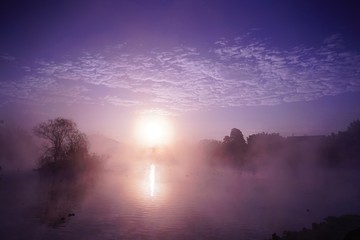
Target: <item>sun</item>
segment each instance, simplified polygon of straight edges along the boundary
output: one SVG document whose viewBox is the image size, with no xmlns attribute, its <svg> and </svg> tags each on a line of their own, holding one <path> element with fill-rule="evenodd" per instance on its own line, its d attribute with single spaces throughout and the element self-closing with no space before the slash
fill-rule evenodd
<svg viewBox="0 0 360 240">
<path fill-rule="evenodd" d="M 173 128 L 169 119 L 164 116 L 160 115 L 156 115 L 152 114 L 153 115 L 144 115 L 140 116 L 136 123 L 135 127 L 135 131 L 136 139 L 139 144 L 151 147 L 162 145 L 166 145 L 170 144 L 173 136 Z"/>
</svg>

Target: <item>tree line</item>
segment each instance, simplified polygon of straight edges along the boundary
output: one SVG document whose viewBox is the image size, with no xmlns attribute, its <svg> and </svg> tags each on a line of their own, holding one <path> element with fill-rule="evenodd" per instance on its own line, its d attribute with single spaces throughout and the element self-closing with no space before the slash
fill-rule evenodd
<svg viewBox="0 0 360 240">
<path fill-rule="evenodd" d="M 208 139 L 200 141 L 200 147 L 203 159 L 210 164 L 217 165 L 244 166 L 255 161 L 265 162 L 275 158 L 280 158 L 285 160 L 290 166 L 300 164 L 302 161 L 311 159 L 324 166 L 332 167 L 349 166 L 360 166 L 360 121 L 357 120 L 350 123 L 346 130 L 322 136 L 296 136 L 284 137 L 277 133 L 266 133 L 264 132 L 250 135 L 246 139 L 241 131 L 236 128 L 232 128 L 229 135 L 224 137 L 222 141 Z"/>
</svg>

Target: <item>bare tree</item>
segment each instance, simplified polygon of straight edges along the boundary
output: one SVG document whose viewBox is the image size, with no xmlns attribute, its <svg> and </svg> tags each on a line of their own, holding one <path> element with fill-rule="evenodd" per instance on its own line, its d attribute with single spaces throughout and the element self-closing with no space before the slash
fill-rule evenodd
<svg viewBox="0 0 360 240">
<path fill-rule="evenodd" d="M 58 117 L 39 124 L 33 129 L 36 136 L 41 137 L 44 141 L 44 151 L 39 163 L 39 175 L 43 181 L 43 188 L 44 192 L 40 196 L 42 200 L 38 207 L 38 219 L 42 223 L 52 227 L 56 227 L 64 224 L 69 221 L 69 217 L 74 215 L 75 207 L 80 204 L 87 191 L 96 182 L 101 166 L 101 162 L 102 158 L 94 154 L 89 153 L 88 146 L 85 135 L 78 130 L 76 123 L 71 120 Z"/>
<path fill-rule="evenodd" d="M 80 132 L 77 128 L 76 123 L 71 120 L 58 117 L 60 118 L 49 120 L 46 122 L 41 123 L 34 128 L 35 135 L 45 140 L 45 151 L 40 164 L 41 165 L 48 163 L 56 163 L 60 161 L 68 159 L 73 154 L 77 154 L 82 152 L 87 154 L 87 144 L 85 135 Z"/>
</svg>

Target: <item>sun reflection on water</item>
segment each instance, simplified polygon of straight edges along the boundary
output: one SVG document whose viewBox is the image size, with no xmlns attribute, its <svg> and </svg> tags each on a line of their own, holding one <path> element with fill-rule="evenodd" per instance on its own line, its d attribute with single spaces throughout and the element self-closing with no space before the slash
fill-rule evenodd
<svg viewBox="0 0 360 240">
<path fill-rule="evenodd" d="M 149 184 L 150 192 L 150 196 L 153 197 L 155 193 L 155 171 L 156 171 L 154 163 L 153 165 L 152 163 L 150 167 L 149 178 Z"/>
</svg>

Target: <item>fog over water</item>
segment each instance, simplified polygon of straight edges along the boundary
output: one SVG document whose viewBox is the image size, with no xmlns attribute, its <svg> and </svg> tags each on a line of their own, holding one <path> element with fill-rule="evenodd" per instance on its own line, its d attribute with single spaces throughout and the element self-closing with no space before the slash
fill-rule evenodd
<svg viewBox="0 0 360 240">
<path fill-rule="evenodd" d="M 0 240 L 147 240 L 239 240 L 360 240 L 360 1 L 328 1 L 278 0 L 274 1 L 224 0 L 149 0 L 23 1 L 6 1 L 0 1 Z"/>
<path fill-rule="evenodd" d="M 300 161 L 289 161 L 282 151 L 267 157 L 261 156 L 242 166 L 208 164 L 200 145 L 196 144 L 173 148 L 158 148 L 136 149 L 101 136 L 90 136 L 90 140 L 97 143 L 91 148 L 101 154 L 108 154 L 102 170 L 71 177 L 66 175 L 40 177 L 37 172 L 25 167 L 10 171 L 5 168 L 7 162 L 3 162 L 0 183 L 0 233 L 7 239 L 170 239 L 265 239 L 270 237 L 272 233 L 311 227 L 312 222 L 319 222 L 329 215 L 360 214 L 360 191 L 358 169 L 347 167 L 330 168 L 322 166 L 317 160 L 317 147 L 301 149 Z M 28 161 L 35 163 L 35 158 Z"/>
</svg>

